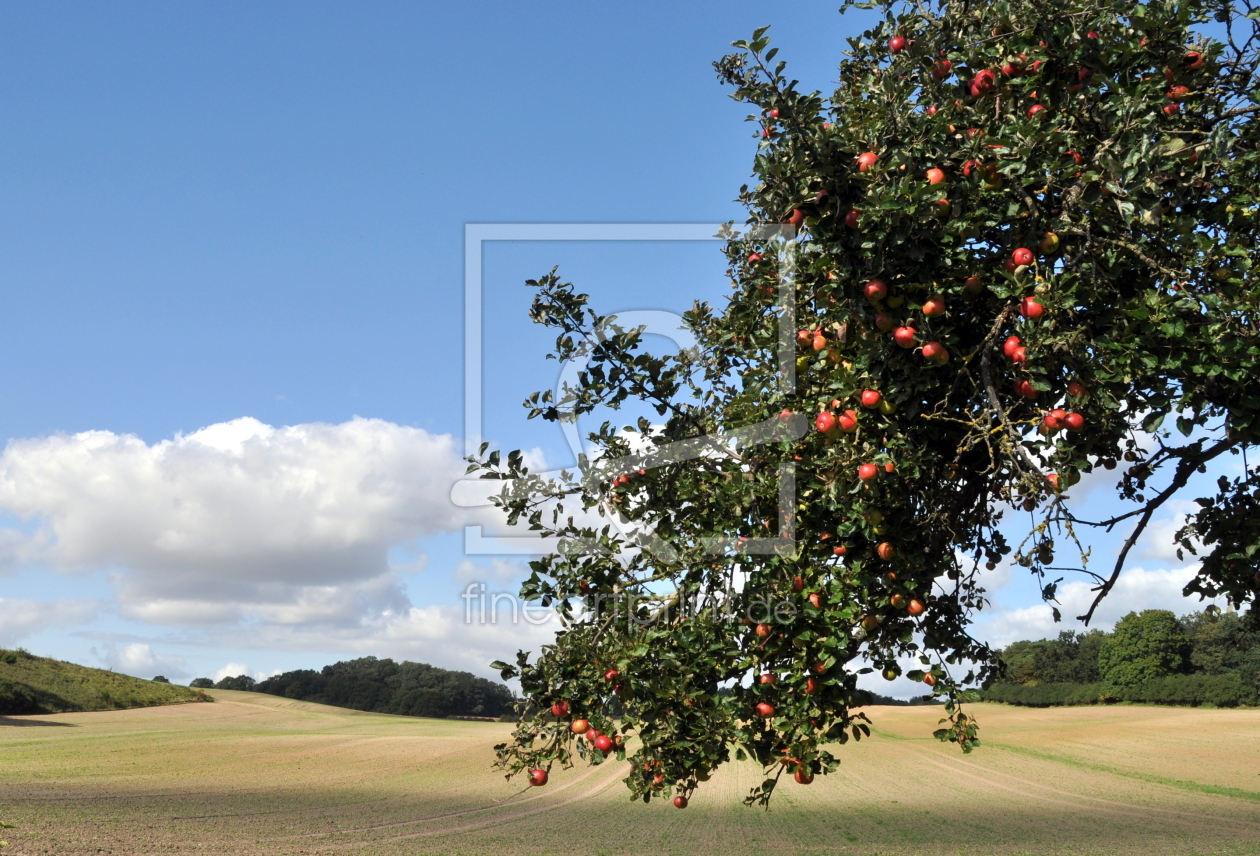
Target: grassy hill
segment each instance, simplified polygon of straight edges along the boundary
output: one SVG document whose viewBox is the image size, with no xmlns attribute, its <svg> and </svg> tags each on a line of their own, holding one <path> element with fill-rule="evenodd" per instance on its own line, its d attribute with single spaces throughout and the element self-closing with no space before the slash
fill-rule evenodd
<svg viewBox="0 0 1260 856">
<path fill-rule="evenodd" d="M 146 680 L 33 655 L 26 652 L 0 649 L 0 715 L 52 713 L 111 710 L 214 700 L 204 693 L 185 687 Z"/>
</svg>

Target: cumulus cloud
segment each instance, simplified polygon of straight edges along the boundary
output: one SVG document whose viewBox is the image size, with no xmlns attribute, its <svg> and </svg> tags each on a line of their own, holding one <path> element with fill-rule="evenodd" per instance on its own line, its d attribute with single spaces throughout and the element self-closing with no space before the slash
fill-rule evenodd
<svg viewBox="0 0 1260 856">
<path fill-rule="evenodd" d="M 149 678 L 159 675 L 169 678 L 183 678 L 188 676 L 183 658 L 157 655 L 147 643 L 132 643 L 120 648 L 107 644 L 101 649 L 92 648 L 92 653 L 105 663 L 110 670 L 138 677 Z"/>
<path fill-rule="evenodd" d="M 0 598 L 0 645 L 11 646 L 26 637 L 53 626 L 70 626 L 90 621 L 95 615 L 99 606 L 94 600 L 60 600 L 54 602 Z"/>
<path fill-rule="evenodd" d="M 276 428 L 245 417 L 150 445 L 135 436 L 102 431 L 11 441 L 0 457 L 0 508 L 21 518 L 29 531 L 0 528 L 0 552 L 68 572 L 112 568 L 122 616 L 163 624 L 236 621 L 249 614 L 280 625 L 314 622 L 353 623 L 364 613 L 408 608 L 389 549 L 489 516 L 457 507 L 449 499 L 451 485 L 463 475 L 463 462 L 455 439 L 380 420 L 359 418 L 337 425 L 318 423 Z"/>
<path fill-rule="evenodd" d="M 1206 603 L 1188 599 L 1182 593 L 1183 586 L 1196 574 L 1193 566 L 1176 569 L 1146 570 L 1140 567 L 1126 569 L 1096 612 L 1089 627 L 1108 630 L 1121 618 L 1130 612 L 1148 609 L 1165 609 L 1181 614 L 1204 607 Z M 1040 604 L 1029 607 L 1002 611 L 988 618 L 981 617 L 976 630 L 976 636 L 1000 647 L 1017 640 L 1049 638 L 1064 630 L 1086 630 L 1074 617 L 1086 612 L 1095 595 L 1090 582 L 1074 581 L 1059 586 L 1058 601 L 1063 621 L 1054 623 L 1050 605 Z"/>
</svg>

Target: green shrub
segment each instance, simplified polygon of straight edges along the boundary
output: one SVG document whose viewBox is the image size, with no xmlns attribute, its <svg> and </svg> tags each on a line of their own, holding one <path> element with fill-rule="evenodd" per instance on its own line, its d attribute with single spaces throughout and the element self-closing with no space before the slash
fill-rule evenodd
<svg viewBox="0 0 1260 856">
<path fill-rule="evenodd" d="M 40 709 L 36 696 L 29 688 L 24 685 L 0 678 L 0 715 L 15 715 L 37 713 Z"/>
</svg>

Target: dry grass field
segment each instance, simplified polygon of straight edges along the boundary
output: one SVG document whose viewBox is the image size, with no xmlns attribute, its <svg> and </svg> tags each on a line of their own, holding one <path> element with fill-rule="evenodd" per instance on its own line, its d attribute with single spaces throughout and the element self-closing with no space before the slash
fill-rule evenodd
<svg viewBox="0 0 1260 856">
<path fill-rule="evenodd" d="M 1127 707 L 1036 710 L 976 705 L 985 746 L 967 757 L 929 737 L 938 712 L 921 708 L 876 708 L 874 738 L 844 747 L 842 771 L 805 787 L 785 779 L 770 811 L 743 808 L 739 800 L 758 777 L 753 766 L 722 770 L 683 812 L 663 803 L 630 803 L 620 782 L 624 764 L 556 773 L 547 787 L 522 792 L 490 769 L 491 746 L 509 732 L 507 725 L 401 718 L 359 713 L 247 693 L 214 691 L 219 703 L 0 719 L 0 818 L 6 854 L 568 854 L 783 854 L 1161 854 L 1260 854 L 1260 712 Z"/>
</svg>

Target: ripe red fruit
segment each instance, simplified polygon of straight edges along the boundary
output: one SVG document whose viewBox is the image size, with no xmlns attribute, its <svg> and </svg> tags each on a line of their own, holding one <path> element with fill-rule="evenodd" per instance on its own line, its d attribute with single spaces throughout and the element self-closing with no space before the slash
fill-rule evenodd
<svg viewBox="0 0 1260 856">
<path fill-rule="evenodd" d="M 1180 111 L 1179 104 L 1175 103 L 1170 103 L 1162 108 L 1164 113 L 1168 115 L 1173 115 Z"/>
<path fill-rule="evenodd" d="M 963 291 L 966 296 L 976 296 L 984 290 L 984 284 L 982 279 L 977 276 L 970 276 L 963 281 Z"/>
<path fill-rule="evenodd" d="M 688 799 L 680 794 L 673 799 L 673 804 L 676 808 L 685 809 L 688 805 Z"/>
<path fill-rule="evenodd" d="M 748 256 L 748 261 L 750 264 L 762 260 L 763 256 L 758 253 L 753 253 Z"/>
<path fill-rule="evenodd" d="M 1014 390 L 1017 395 L 1031 399 L 1037 397 L 1037 391 L 1029 380 L 1017 380 L 1014 384 Z"/>
<path fill-rule="evenodd" d="M 942 365 L 949 360 L 949 353 L 945 346 L 938 342 L 932 341 L 925 344 L 922 349 L 923 358 L 935 360 Z"/>
<path fill-rule="evenodd" d="M 1033 264 L 1034 256 L 1031 250 L 1022 247 L 1012 251 L 1011 259 L 1016 266 L 1026 266 Z"/>
<path fill-rule="evenodd" d="M 619 673 L 617 669 L 613 668 L 608 670 L 604 673 L 604 679 L 611 682 L 611 681 L 615 680 Z"/>
<path fill-rule="evenodd" d="M 887 296 L 887 286 L 882 280 L 874 279 L 867 282 L 863 288 L 863 292 L 868 301 L 872 303 L 877 303 L 882 300 Z"/>
<path fill-rule="evenodd" d="M 1044 428 L 1048 431 L 1055 431 L 1062 427 L 1061 419 L 1054 414 L 1054 410 L 1044 416 L 1041 423 Z"/>
<path fill-rule="evenodd" d="M 996 83 L 996 77 L 993 72 L 986 69 L 978 72 L 970 85 L 970 91 L 973 96 L 978 96 L 986 94 L 992 90 Z"/>
<path fill-rule="evenodd" d="M 797 769 L 794 775 L 795 780 L 800 784 L 805 785 L 811 784 L 814 779 L 814 776 L 803 769 Z"/>
<path fill-rule="evenodd" d="M 1010 336 L 1005 341 L 1003 345 L 1003 354 L 1009 358 L 1013 356 L 1015 349 L 1019 347 L 1021 341 L 1019 337 L 1015 336 Z"/>
<path fill-rule="evenodd" d="M 895 549 L 891 543 L 887 542 L 881 542 L 877 547 L 877 553 L 881 559 L 888 560 L 894 555 Z"/>
<path fill-rule="evenodd" d="M 1023 364 L 1027 361 L 1027 351 L 1025 347 L 1022 346 L 1015 348 L 1011 356 L 1012 363 Z"/>
<path fill-rule="evenodd" d="M 1187 53 L 1183 61 L 1186 68 L 1191 69 L 1197 69 L 1203 64 L 1204 58 L 1202 54 L 1198 52 L 1193 51 Z"/>
<path fill-rule="evenodd" d="M 815 420 L 815 426 L 817 430 L 825 434 L 829 434 L 836 430 L 836 418 L 832 413 L 824 411 L 819 413 Z"/>
<path fill-rule="evenodd" d="M 896 36 L 889 40 L 888 46 L 889 52 L 894 55 L 899 54 L 906 46 L 907 42 L 905 38 L 900 36 Z"/>
<path fill-rule="evenodd" d="M 907 610 L 910 615 L 915 616 L 922 614 L 926 608 L 923 603 L 916 599 L 912 599 L 907 606 Z"/>
<path fill-rule="evenodd" d="M 912 327 L 907 326 L 897 327 L 893 334 L 893 337 L 896 344 L 903 348 L 910 349 L 915 347 L 917 331 Z"/>
<path fill-rule="evenodd" d="M 837 420 L 837 425 L 840 431 L 846 433 L 851 433 L 857 430 L 858 425 L 858 421 L 856 412 L 852 410 L 846 410 Z"/>
<path fill-rule="evenodd" d="M 1083 164 L 1083 156 L 1078 152 L 1074 150 L 1070 150 L 1065 153 L 1071 156 L 1075 164 L 1079 165 Z"/>
<path fill-rule="evenodd" d="M 844 222 L 847 227 L 854 230 L 858 230 L 860 227 L 860 220 L 862 212 L 857 209 L 852 209 L 845 215 Z"/>
<path fill-rule="evenodd" d="M 936 677 L 930 672 L 925 674 L 923 678 L 923 682 L 929 686 L 935 686 L 936 682 Z"/>
<path fill-rule="evenodd" d="M 843 545 L 838 545 L 832 549 L 834 555 L 843 557 L 843 556 L 847 555 L 847 546 Z"/>
<path fill-rule="evenodd" d="M 890 605 L 899 609 L 905 607 L 906 599 L 904 595 L 898 593 L 891 596 L 889 600 Z"/>
<path fill-rule="evenodd" d="M 798 592 L 803 591 L 804 584 L 802 578 L 798 576 L 793 577 L 793 591 Z"/>
<path fill-rule="evenodd" d="M 775 708 L 772 704 L 765 702 L 761 702 L 756 705 L 756 712 L 761 716 L 765 718 L 773 716 L 775 712 Z"/>
<path fill-rule="evenodd" d="M 887 332 L 893 329 L 895 322 L 892 316 L 882 312 L 876 314 L 875 321 L 875 328 L 882 332 Z"/>
<path fill-rule="evenodd" d="M 887 461 L 884 465 L 884 471 L 889 474 L 895 473 L 895 464 L 891 461 Z"/>
<path fill-rule="evenodd" d="M 548 780 L 548 772 L 543 769 L 533 769 L 529 771 L 528 781 L 531 786 L 542 786 L 546 784 Z"/>
<path fill-rule="evenodd" d="M 926 176 L 930 185 L 934 185 L 944 182 L 946 177 L 944 171 L 938 168 L 932 168 L 926 171 Z"/>
<path fill-rule="evenodd" d="M 799 227 L 803 223 L 804 215 L 799 209 L 794 209 L 792 213 L 788 218 L 786 222 L 795 227 Z"/>
<path fill-rule="evenodd" d="M 814 678 L 811 677 L 806 679 L 805 690 L 806 694 L 813 694 L 817 689 L 818 685 Z"/>
<path fill-rule="evenodd" d="M 943 315 L 946 311 L 944 295 L 935 294 L 928 297 L 925 301 L 922 307 L 923 313 L 928 316 L 936 316 Z"/>
<path fill-rule="evenodd" d="M 1062 420 L 1065 427 L 1071 431 L 1079 431 L 1083 429 L 1085 424 L 1084 416 L 1076 412 L 1066 413 Z"/>
<path fill-rule="evenodd" d="M 759 682 L 764 685 L 771 685 L 776 683 L 777 679 L 775 675 L 771 673 L 764 673 L 759 676 Z"/>
<path fill-rule="evenodd" d="M 878 473 L 878 468 L 875 464 L 867 462 L 858 466 L 858 472 L 859 478 L 865 481 L 875 478 Z"/>
<path fill-rule="evenodd" d="M 937 109 L 936 105 L 929 105 L 926 109 L 927 115 L 934 115 L 937 113 Z"/>
<path fill-rule="evenodd" d="M 816 608 L 822 608 L 822 596 L 818 593 L 811 593 L 808 598 L 810 604 Z"/>
<path fill-rule="evenodd" d="M 577 719 L 572 722 L 570 728 L 573 733 L 581 735 L 587 732 L 591 728 L 587 719 Z"/>
<path fill-rule="evenodd" d="M 1042 317 L 1045 313 L 1045 308 L 1035 296 L 1024 297 L 1021 303 L 1020 309 L 1020 313 L 1023 317 L 1031 320 L 1035 320 Z"/>
<path fill-rule="evenodd" d="M 878 390 L 866 389 L 861 393 L 860 400 L 862 405 L 867 408 L 873 408 L 877 407 L 882 399 L 882 395 Z"/>
<path fill-rule="evenodd" d="M 1172 101 L 1181 101 L 1186 99 L 1189 95 L 1191 91 L 1189 87 L 1184 85 L 1178 85 L 1171 87 L 1167 94 L 1167 98 Z"/>
<path fill-rule="evenodd" d="M 951 73 L 952 63 L 947 59 L 943 59 L 935 63 L 932 72 L 933 77 L 937 79 L 942 79 L 946 77 Z"/>
<path fill-rule="evenodd" d="M 555 717 L 560 718 L 567 717 L 570 711 L 570 707 L 568 701 L 555 702 L 551 707 L 551 712 Z"/>
<path fill-rule="evenodd" d="M 805 328 L 797 331 L 796 338 L 799 345 L 809 345 L 813 337 L 813 333 Z"/>
<path fill-rule="evenodd" d="M 963 177 L 969 177 L 973 169 L 977 169 L 981 167 L 981 164 L 977 161 L 972 159 L 965 161 L 962 168 Z"/>
<path fill-rule="evenodd" d="M 1073 380 L 1069 383 L 1067 388 L 1068 394 L 1074 397 L 1082 397 L 1086 392 L 1086 387 L 1078 381 Z"/>
<path fill-rule="evenodd" d="M 866 152 L 859 155 L 857 158 L 858 167 L 860 172 L 866 172 L 878 162 L 878 156 L 873 152 Z"/>
<path fill-rule="evenodd" d="M 811 344 L 813 351 L 820 351 L 826 349 L 828 343 L 826 337 L 820 332 L 814 332 Z"/>
<path fill-rule="evenodd" d="M 594 747 L 602 753 L 609 753 L 614 747 L 613 740 L 606 735 L 601 735 L 594 740 Z"/>
</svg>

